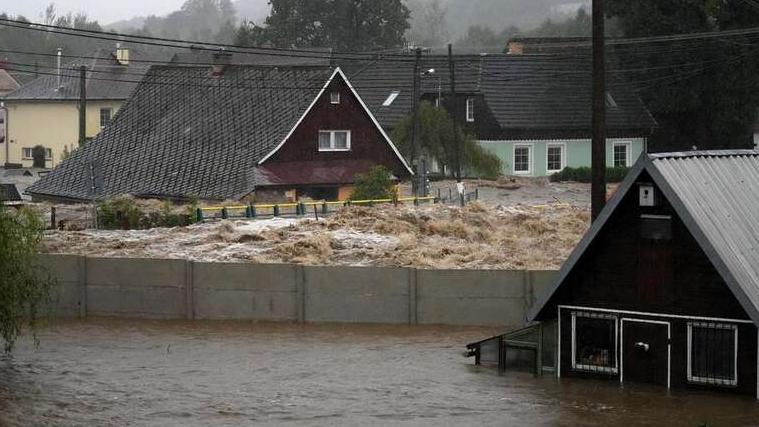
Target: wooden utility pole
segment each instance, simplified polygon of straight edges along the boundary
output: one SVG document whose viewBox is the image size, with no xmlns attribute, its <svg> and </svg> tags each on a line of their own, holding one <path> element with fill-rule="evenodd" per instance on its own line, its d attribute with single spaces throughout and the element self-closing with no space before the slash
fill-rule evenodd
<svg viewBox="0 0 759 427">
<path fill-rule="evenodd" d="M 86 66 L 82 65 L 80 68 L 79 84 L 80 88 L 80 94 L 78 106 L 79 110 L 79 146 L 82 147 L 86 144 L 86 103 Z"/>
<path fill-rule="evenodd" d="M 458 118 L 459 120 L 459 104 L 456 96 L 455 77 L 455 65 L 452 54 L 452 46 L 449 42 L 448 47 L 448 60 L 450 79 L 451 96 L 449 102 L 452 107 L 454 134 L 454 150 L 455 174 L 457 182 L 461 182 L 461 152 L 461 145 L 460 140 Z"/>
<path fill-rule="evenodd" d="M 604 54 L 605 44 L 604 11 L 603 0 L 592 0 L 592 32 L 593 38 L 592 45 L 593 67 L 592 78 L 593 82 L 592 105 L 592 154 L 591 159 L 592 173 L 591 196 L 591 217 L 593 221 L 597 219 L 606 203 L 606 159 L 605 98 L 605 65 Z"/>
</svg>

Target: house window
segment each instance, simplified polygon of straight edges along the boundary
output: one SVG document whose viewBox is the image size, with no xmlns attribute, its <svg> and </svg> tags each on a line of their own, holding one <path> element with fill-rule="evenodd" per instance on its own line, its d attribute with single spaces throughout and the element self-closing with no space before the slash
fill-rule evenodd
<svg viewBox="0 0 759 427">
<path fill-rule="evenodd" d="M 101 108 L 100 111 L 100 128 L 102 129 L 109 125 L 111 121 L 112 113 L 112 109 L 110 108 Z"/>
<path fill-rule="evenodd" d="M 351 138 L 350 131 L 346 130 L 329 130 L 327 131 L 319 131 L 319 151 L 346 151 L 350 150 L 350 146 Z"/>
<path fill-rule="evenodd" d="M 340 92 L 336 91 L 334 91 L 330 93 L 330 103 L 333 104 L 340 104 Z"/>
<path fill-rule="evenodd" d="M 623 142 L 621 143 L 613 143 L 613 167 L 630 167 L 630 142 Z"/>
<path fill-rule="evenodd" d="M 546 168 L 547 172 L 552 173 L 561 171 L 565 166 L 565 144 L 548 144 L 546 150 L 546 157 L 547 161 Z"/>
<path fill-rule="evenodd" d="M 688 381 L 694 383 L 733 386 L 737 385 L 737 359 L 738 339 L 737 326 L 728 324 L 699 322 L 690 322 L 688 326 Z"/>
<path fill-rule="evenodd" d="M 532 159 L 531 152 L 532 154 L 532 145 L 514 145 L 514 151 L 513 172 L 516 174 L 527 174 L 531 173 L 532 169 L 531 165 Z"/>
<path fill-rule="evenodd" d="M 596 313 L 574 312 L 572 316 L 572 368 L 576 370 L 603 373 L 618 373 L 617 351 L 618 345 L 618 320 L 616 316 Z"/>
<path fill-rule="evenodd" d="M 399 95 L 401 91 L 392 91 L 383 103 L 382 106 L 386 107 L 391 105 Z"/>
<path fill-rule="evenodd" d="M 22 150 L 22 156 L 24 160 L 33 160 L 33 151 L 34 151 L 33 147 L 23 147 Z M 52 149 L 50 148 L 45 148 L 45 152 L 46 160 L 52 160 Z"/>
<path fill-rule="evenodd" d="M 469 122 L 474 122 L 474 98 L 470 97 L 469 96 L 466 100 L 466 121 Z"/>
</svg>

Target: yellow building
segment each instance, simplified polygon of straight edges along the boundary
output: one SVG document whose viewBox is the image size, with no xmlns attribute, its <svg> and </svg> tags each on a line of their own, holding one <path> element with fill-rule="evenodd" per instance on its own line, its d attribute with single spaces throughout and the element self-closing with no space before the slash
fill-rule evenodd
<svg viewBox="0 0 759 427">
<path fill-rule="evenodd" d="M 125 48 L 118 48 L 113 51 L 98 50 L 90 57 L 75 60 L 58 68 L 46 69 L 42 75 L 3 97 L 3 107 L 0 113 L 5 115 L 5 141 L 0 142 L 0 164 L 18 164 L 28 168 L 33 164 L 32 154 L 33 147 L 40 145 L 46 148 L 46 167 L 52 168 L 59 164 L 65 154 L 79 146 L 79 130 L 80 66 L 86 66 L 86 116 L 85 136 L 88 140 L 94 137 L 105 127 L 130 95 L 149 66 L 147 62 L 135 59 L 134 53 Z"/>
</svg>

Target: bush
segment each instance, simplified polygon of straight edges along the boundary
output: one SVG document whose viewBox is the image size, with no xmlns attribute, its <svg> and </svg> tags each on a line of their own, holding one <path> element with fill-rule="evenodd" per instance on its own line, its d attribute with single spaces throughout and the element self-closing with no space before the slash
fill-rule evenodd
<svg viewBox="0 0 759 427">
<path fill-rule="evenodd" d="M 49 292 L 52 282 L 50 276 L 41 270 L 38 261 L 38 248 L 43 232 L 43 222 L 38 212 L 32 208 L 25 208 L 14 212 L 0 203 L 0 273 L 0 331 L 4 344 L 5 353 L 11 351 L 24 323 L 29 325 L 37 343 L 36 330 L 40 310 L 49 300 Z"/>
<path fill-rule="evenodd" d="M 355 179 L 355 188 L 353 193 L 350 198 L 352 200 L 365 200 L 388 199 L 396 197 L 395 184 L 392 178 L 391 172 L 385 167 L 380 165 L 375 167 L 367 173 L 362 175 L 357 175 Z"/>
<path fill-rule="evenodd" d="M 551 182 L 559 182 L 572 181 L 586 183 L 590 183 L 592 179 L 592 169 L 589 167 L 579 167 L 575 168 L 567 167 L 559 172 L 553 174 L 549 177 Z M 626 167 L 613 167 L 606 169 L 606 181 L 613 183 L 620 182 L 624 179 L 630 169 Z"/>
<path fill-rule="evenodd" d="M 99 202 L 97 207 L 98 217 L 98 226 L 105 229 L 121 229 L 125 230 L 139 228 L 141 223 L 142 213 L 133 197 L 129 196 L 117 196 Z"/>
</svg>

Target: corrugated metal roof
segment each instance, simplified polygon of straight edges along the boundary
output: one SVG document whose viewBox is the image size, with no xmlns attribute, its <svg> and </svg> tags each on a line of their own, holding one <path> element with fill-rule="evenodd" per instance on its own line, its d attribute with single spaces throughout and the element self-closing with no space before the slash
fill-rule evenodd
<svg viewBox="0 0 759 427">
<path fill-rule="evenodd" d="M 751 150 L 733 150 L 729 151 L 707 151 L 651 156 L 651 172 L 657 182 L 657 173 L 664 182 L 671 192 L 668 198 L 708 255 L 711 248 L 716 253 L 710 258 L 727 282 L 738 286 L 752 306 L 753 311 L 744 306 L 748 312 L 754 311 L 753 320 L 759 320 L 759 244 L 759 152 Z M 732 289 L 740 301 L 739 289 Z"/>
<path fill-rule="evenodd" d="M 554 285 L 531 310 L 528 317 L 533 320 L 538 316 L 581 258 L 583 254 L 611 216 L 625 195 L 644 171 L 648 173 L 670 203 L 755 324 L 759 325 L 759 150 L 719 150 L 651 154 L 642 157 L 624 180 L 619 189 L 564 264 Z"/>
</svg>

